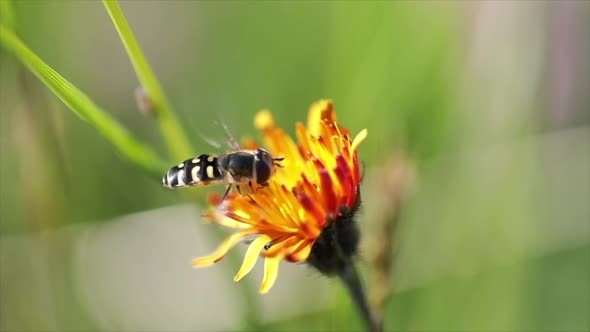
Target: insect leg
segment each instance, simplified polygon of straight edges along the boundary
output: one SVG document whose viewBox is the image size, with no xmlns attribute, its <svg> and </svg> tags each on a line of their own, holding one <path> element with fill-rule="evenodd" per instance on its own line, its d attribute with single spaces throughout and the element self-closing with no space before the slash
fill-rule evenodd
<svg viewBox="0 0 590 332">
<path fill-rule="evenodd" d="M 275 240 L 274 239 L 272 240 L 264 246 L 265 251 L 266 250 L 269 250 L 272 246 L 274 244 Z"/>
<path fill-rule="evenodd" d="M 225 192 L 221 201 L 224 201 L 227 196 L 228 195 L 230 190 L 232 186 L 232 184 L 229 184 Z"/>
<path fill-rule="evenodd" d="M 256 201 L 254 200 L 250 194 L 243 194 L 248 197 L 252 203 L 257 205 Z"/>
<path fill-rule="evenodd" d="M 250 194 L 246 193 L 245 194 L 241 192 L 241 190 L 239 186 L 240 185 L 236 185 L 237 190 L 239 194 L 243 197 L 243 196 L 247 196 L 253 204 L 257 204 L 255 200 L 254 200 Z"/>
</svg>

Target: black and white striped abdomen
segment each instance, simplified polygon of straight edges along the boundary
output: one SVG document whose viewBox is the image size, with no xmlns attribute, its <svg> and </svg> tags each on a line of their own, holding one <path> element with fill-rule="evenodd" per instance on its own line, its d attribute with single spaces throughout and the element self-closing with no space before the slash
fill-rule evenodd
<svg viewBox="0 0 590 332">
<path fill-rule="evenodd" d="M 206 185 L 216 181 L 223 181 L 223 175 L 219 167 L 218 168 L 217 156 L 205 154 L 203 154 L 192 159 L 189 159 L 169 169 L 162 179 L 163 185 L 169 188 L 174 188 L 188 186 Z"/>
</svg>

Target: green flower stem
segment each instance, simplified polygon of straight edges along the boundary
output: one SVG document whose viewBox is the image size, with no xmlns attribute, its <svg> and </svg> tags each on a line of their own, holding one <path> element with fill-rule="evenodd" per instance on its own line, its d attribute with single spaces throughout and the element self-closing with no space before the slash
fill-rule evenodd
<svg viewBox="0 0 590 332">
<path fill-rule="evenodd" d="M 17 59 L 32 72 L 59 98 L 78 116 L 93 127 L 112 144 L 125 159 L 133 163 L 151 175 L 159 179 L 163 170 L 166 166 L 152 149 L 140 141 L 111 116 L 100 108 L 82 92 L 45 63 L 24 44 L 11 30 L 0 24 L 0 44 L 15 55 Z"/>
<path fill-rule="evenodd" d="M 347 259 L 343 269 L 338 274 L 338 276 L 345 286 L 349 294 L 353 300 L 366 326 L 368 332 L 383 332 L 383 321 L 378 321 L 374 318 L 368 303 L 367 298 L 357 271 L 352 260 L 351 259 Z"/>
<path fill-rule="evenodd" d="M 116 0 L 103 0 L 103 3 L 113 22 L 134 68 L 141 85 L 144 89 L 155 114 L 159 122 L 161 132 L 169 149 L 171 157 L 178 161 L 183 160 L 194 153 L 180 124 L 168 102 L 162 89 L 143 53 L 140 46 L 119 5 Z"/>
</svg>

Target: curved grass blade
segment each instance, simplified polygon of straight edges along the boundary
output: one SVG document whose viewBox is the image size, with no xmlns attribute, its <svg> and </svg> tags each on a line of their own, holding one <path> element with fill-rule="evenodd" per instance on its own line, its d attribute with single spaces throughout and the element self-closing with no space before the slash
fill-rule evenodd
<svg viewBox="0 0 590 332">
<path fill-rule="evenodd" d="M 142 51 L 140 46 L 119 5 L 116 0 L 103 0 L 103 3 L 113 22 L 135 70 L 140 83 L 145 90 L 160 125 L 160 130 L 169 149 L 171 156 L 178 160 L 182 160 L 193 154 L 194 150 L 190 146 L 185 134 L 169 104 L 161 87 Z"/>
<path fill-rule="evenodd" d="M 179 160 L 182 160 L 193 153 L 188 141 L 173 112 L 152 70 L 144 56 L 138 43 L 117 1 L 115 0 L 103 0 L 103 3 L 111 18 L 117 30 L 135 70 L 141 84 L 146 91 L 156 115 L 160 123 L 160 129 L 165 141 L 171 152 L 171 155 Z M 244 319 L 250 328 L 255 330 L 259 323 L 260 316 L 257 293 L 250 291 L 254 288 L 241 287 L 240 290 L 244 304 Z M 240 265 L 241 259 L 234 255 L 230 255 L 231 259 L 235 261 L 236 264 Z M 216 237 L 225 238 L 219 232 L 215 232 Z"/>
<path fill-rule="evenodd" d="M 100 108 L 82 92 L 45 63 L 24 44 L 14 33 L 0 24 L 0 44 L 15 55 L 18 60 L 32 72 L 58 97 L 77 115 L 92 126 L 114 146 L 124 159 L 128 160 L 158 179 L 160 178 L 162 170 L 166 168 L 155 152 L 136 138 L 124 127 L 107 113 Z"/>
</svg>

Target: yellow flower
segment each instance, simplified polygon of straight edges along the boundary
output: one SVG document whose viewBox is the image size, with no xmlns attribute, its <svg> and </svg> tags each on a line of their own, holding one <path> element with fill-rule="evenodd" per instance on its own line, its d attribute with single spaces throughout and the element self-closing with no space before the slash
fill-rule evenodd
<svg viewBox="0 0 590 332">
<path fill-rule="evenodd" d="M 284 156 L 283 168 L 277 168 L 266 188 L 258 188 L 248 195 L 231 194 L 207 215 L 215 222 L 239 230 L 224 241 L 211 255 L 193 260 L 193 266 L 208 266 L 222 259 L 232 247 L 242 239 L 257 236 L 249 245 L 242 265 L 234 279 L 238 281 L 251 271 L 260 255 L 264 257 L 264 276 L 259 293 L 267 293 L 276 281 L 280 260 L 284 259 L 291 262 L 306 261 L 323 273 L 332 274 L 338 270 L 343 255 L 349 257 L 355 254 L 358 241 L 358 232 L 352 218 L 360 203 L 359 185 L 361 180 L 356 147 L 368 136 L 365 128 L 352 140 L 347 129 L 337 124 L 332 102 L 328 100 L 321 100 L 310 106 L 307 128 L 301 123 L 296 124 L 297 145 L 282 129 L 277 127 L 269 111 L 260 111 L 255 118 L 255 125 L 264 138 L 265 147 L 274 156 Z"/>
</svg>

